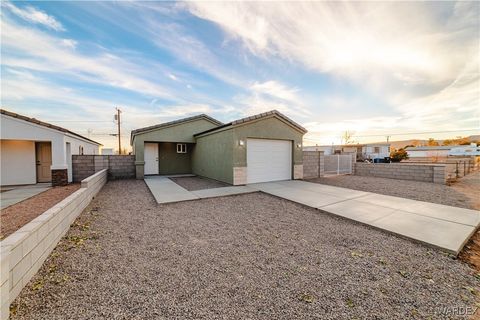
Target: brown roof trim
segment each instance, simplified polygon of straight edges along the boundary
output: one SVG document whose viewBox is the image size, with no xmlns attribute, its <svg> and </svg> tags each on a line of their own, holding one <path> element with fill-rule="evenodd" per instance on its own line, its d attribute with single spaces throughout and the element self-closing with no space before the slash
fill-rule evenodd
<svg viewBox="0 0 480 320">
<path fill-rule="evenodd" d="M 165 127 L 177 125 L 182 123 L 191 121 L 199 119 L 204 119 L 211 122 L 216 125 L 220 126 L 224 124 L 223 123 L 205 114 L 200 114 L 198 115 L 168 122 L 155 125 L 141 128 L 137 129 L 131 131 L 131 141 L 133 140 L 133 136 L 140 133 L 153 130 L 160 129 Z"/>
<path fill-rule="evenodd" d="M 102 145 L 102 144 L 73 132 L 67 129 L 54 125 L 32 118 L 25 116 L 12 112 L 2 109 L 0 109 L 0 113 L 5 115 L 25 121 L 32 123 L 52 129 L 65 133 L 69 133 L 70 134 L 91 142 L 98 145 Z"/>
<path fill-rule="evenodd" d="M 305 134 L 307 131 L 305 128 L 289 118 L 276 110 L 272 110 L 270 111 L 251 116 L 239 119 L 218 127 L 214 128 L 196 134 L 193 136 L 197 136 L 216 131 L 230 126 L 234 126 L 250 122 L 255 120 L 264 118 L 272 116 L 276 116 L 280 118 L 289 124 Z"/>
</svg>

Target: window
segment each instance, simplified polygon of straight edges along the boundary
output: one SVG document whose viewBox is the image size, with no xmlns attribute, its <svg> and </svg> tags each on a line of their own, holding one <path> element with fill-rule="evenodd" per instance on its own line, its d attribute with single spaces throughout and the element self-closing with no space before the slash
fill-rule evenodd
<svg viewBox="0 0 480 320">
<path fill-rule="evenodd" d="M 380 147 L 374 147 L 374 153 L 380 153 Z"/>
<path fill-rule="evenodd" d="M 177 153 L 187 153 L 187 149 L 186 144 L 180 143 L 179 143 L 175 146 L 177 146 Z"/>
</svg>

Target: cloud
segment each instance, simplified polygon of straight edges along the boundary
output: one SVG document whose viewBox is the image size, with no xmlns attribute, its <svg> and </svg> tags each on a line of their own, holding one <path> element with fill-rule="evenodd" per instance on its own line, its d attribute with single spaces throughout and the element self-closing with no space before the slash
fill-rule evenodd
<svg viewBox="0 0 480 320">
<path fill-rule="evenodd" d="M 433 128 L 444 130 L 458 127 L 466 119 L 479 117 L 480 92 L 479 56 L 480 22 L 478 18 L 480 3 L 459 1 L 434 5 L 422 2 L 401 3 L 389 2 L 378 3 L 358 2 L 287 2 L 281 3 L 253 2 L 189 2 L 184 5 L 190 12 L 200 18 L 213 22 L 223 30 L 228 42 L 241 44 L 245 51 L 262 59 L 265 63 L 278 58 L 292 66 L 300 66 L 311 72 L 329 77 L 331 81 L 347 81 L 357 92 L 365 92 L 369 99 L 348 99 L 348 92 L 324 93 L 314 97 L 318 104 L 307 106 L 310 111 L 316 110 L 318 115 L 312 118 L 330 118 L 334 116 L 320 111 L 337 107 L 358 115 L 343 114 L 345 121 L 318 121 L 311 129 L 318 137 L 349 129 L 361 131 L 386 132 L 400 130 L 418 131 Z M 292 97 L 303 96 L 294 90 L 279 90 L 275 83 L 256 83 L 250 88 L 254 93 L 250 96 L 241 96 L 241 102 L 260 109 L 265 105 L 274 105 L 277 101 L 280 108 L 287 109 L 294 104 Z M 385 116 L 358 116 L 362 108 Z"/>
<path fill-rule="evenodd" d="M 2 2 L 2 6 L 6 8 L 11 12 L 24 20 L 35 24 L 39 24 L 56 31 L 65 31 L 65 29 L 60 22 L 56 20 L 53 16 L 51 16 L 46 13 L 31 6 L 27 6 L 24 8 L 20 8 L 8 1 Z"/>
<path fill-rule="evenodd" d="M 240 108 L 245 116 L 269 111 L 275 109 L 285 114 L 296 118 L 308 116 L 310 112 L 304 103 L 302 98 L 298 95 L 299 89 L 297 88 L 291 88 L 280 82 L 273 80 L 269 80 L 264 82 L 253 82 L 247 89 L 247 94 L 239 94 L 234 97 L 235 102 L 241 105 Z"/>
<path fill-rule="evenodd" d="M 61 42 L 64 46 L 68 48 L 75 49 L 78 43 L 78 42 L 72 39 L 62 39 Z"/>
<path fill-rule="evenodd" d="M 473 19 L 465 23 L 461 23 L 461 17 L 453 16 L 450 20 L 455 21 L 455 27 L 442 28 L 432 17 L 432 7 L 418 3 L 388 3 L 312 2 L 279 3 L 225 2 L 191 2 L 187 6 L 191 12 L 201 18 L 214 22 L 226 31 L 228 35 L 241 41 L 254 55 L 277 55 L 289 60 L 298 61 L 308 68 L 321 72 L 337 72 L 351 76 L 382 70 L 399 71 L 408 77 L 425 76 L 443 79 L 450 76 L 450 71 L 463 62 L 461 53 L 452 57 L 451 52 L 444 49 L 458 43 L 458 33 L 468 31 Z M 457 4 L 456 11 L 466 12 L 465 5 Z M 471 46 L 477 39 L 470 37 L 464 41 Z M 470 4 L 471 11 L 475 11 L 475 4 Z M 471 51 L 474 47 L 469 47 L 467 51 Z M 456 30 L 456 34 L 449 33 Z"/>
<path fill-rule="evenodd" d="M 146 66 L 148 61 L 143 60 L 144 65 L 133 63 L 108 52 L 102 52 L 98 54 L 79 54 L 71 49 L 78 43 L 67 39 L 60 39 L 46 34 L 40 31 L 23 27 L 3 17 L 1 22 L 2 34 L 2 51 L 10 53 L 2 60 L 2 65 L 17 67 L 46 72 L 62 73 L 86 81 L 132 91 L 150 96 L 176 100 L 176 96 L 168 89 L 160 85 L 155 81 L 146 79 L 146 75 L 155 76 Z"/>
</svg>

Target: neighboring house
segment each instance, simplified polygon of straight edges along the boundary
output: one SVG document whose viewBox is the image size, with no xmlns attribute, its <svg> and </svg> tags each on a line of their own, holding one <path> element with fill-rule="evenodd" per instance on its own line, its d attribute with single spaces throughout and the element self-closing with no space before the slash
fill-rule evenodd
<svg viewBox="0 0 480 320">
<path fill-rule="evenodd" d="M 480 155 L 480 149 L 474 142 L 470 145 L 462 145 L 440 146 L 430 146 L 408 147 L 405 149 L 408 154 L 410 159 L 415 158 L 446 158 L 449 156 L 476 156 Z"/>
<path fill-rule="evenodd" d="M 101 154 L 104 155 L 114 155 L 114 149 L 112 148 L 102 148 L 101 150 Z"/>
<path fill-rule="evenodd" d="M 409 157 L 409 159 L 416 158 L 445 158 L 448 156 L 451 149 L 459 146 L 419 146 L 417 147 L 408 147 L 404 150 L 406 150 Z"/>
<path fill-rule="evenodd" d="M 480 147 L 475 143 L 470 143 L 472 144 L 468 145 L 455 146 L 451 149 L 450 150 L 448 154 L 450 156 L 480 156 Z"/>
<path fill-rule="evenodd" d="M 362 161 L 366 159 L 373 159 L 380 158 L 382 159 L 390 156 L 390 144 L 386 143 L 374 143 L 372 144 L 355 144 L 341 145 L 319 146 L 308 146 L 304 147 L 304 151 L 323 151 L 325 155 L 342 154 L 348 153 L 349 154 L 355 153 L 357 161 Z"/>
<path fill-rule="evenodd" d="M 64 185 L 72 181 L 72 155 L 85 154 L 97 154 L 101 144 L 63 128 L 15 113 L 1 109 L 1 121 L 0 160 L 1 172 L 0 182 L 1 186 L 10 185 L 17 185 L 34 184 L 38 182 L 51 182 L 53 186 Z"/>
<path fill-rule="evenodd" d="M 191 173 L 236 185 L 268 181 L 295 179 L 301 179 L 303 175 L 303 162 L 302 139 L 307 130 L 279 112 L 275 110 L 224 124 L 204 114 L 171 122 L 134 130 L 131 134 L 131 142 L 135 156 L 136 175 L 139 180 L 146 175 L 167 175 Z"/>
</svg>

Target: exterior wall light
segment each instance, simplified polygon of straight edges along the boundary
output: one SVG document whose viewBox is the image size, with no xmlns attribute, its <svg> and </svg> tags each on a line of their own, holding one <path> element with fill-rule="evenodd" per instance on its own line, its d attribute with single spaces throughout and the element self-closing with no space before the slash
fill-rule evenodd
<svg viewBox="0 0 480 320">
<path fill-rule="evenodd" d="M 297 148 L 301 148 L 302 147 L 302 143 L 297 143 L 296 147 L 297 145 Z"/>
<path fill-rule="evenodd" d="M 239 146 L 244 146 L 245 144 L 244 140 L 239 140 L 238 144 L 239 142 Z"/>
</svg>

